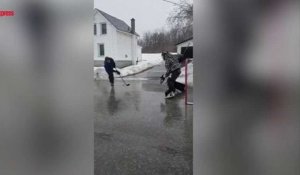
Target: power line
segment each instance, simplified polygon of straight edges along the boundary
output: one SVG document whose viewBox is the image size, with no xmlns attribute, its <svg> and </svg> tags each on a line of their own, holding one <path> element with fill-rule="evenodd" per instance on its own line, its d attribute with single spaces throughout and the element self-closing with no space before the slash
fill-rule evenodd
<svg viewBox="0 0 300 175">
<path fill-rule="evenodd" d="M 172 1 L 167 0 L 163 0 L 163 1 L 173 4 L 173 5 L 182 6 L 181 4 L 176 3 Z"/>
</svg>

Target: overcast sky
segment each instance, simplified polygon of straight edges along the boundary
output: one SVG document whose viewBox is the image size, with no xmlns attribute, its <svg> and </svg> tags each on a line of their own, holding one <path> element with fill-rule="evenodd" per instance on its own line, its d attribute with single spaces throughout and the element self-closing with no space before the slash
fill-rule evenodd
<svg viewBox="0 0 300 175">
<path fill-rule="evenodd" d="M 135 17 L 136 21 L 136 30 L 141 36 L 144 32 L 158 29 L 163 27 L 168 28 L 166 21 L 167 17 L 174 7 L 173 5 L 162 0 L 94 0 L 94 6 L 99 9 L 109 14 L 122 20 L 130 26 L 130 19 Z M 178 2 L 178 0 L 173 0 L 174 2 Z"/>
</svg>

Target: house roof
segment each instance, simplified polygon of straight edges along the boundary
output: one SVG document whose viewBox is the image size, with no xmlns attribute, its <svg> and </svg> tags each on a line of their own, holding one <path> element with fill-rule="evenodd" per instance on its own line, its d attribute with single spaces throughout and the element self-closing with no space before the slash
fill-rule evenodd
<svg viewBox="0 0 300 175">
<path fill-rule="evenodd" d="M 120 31 L 132 34 L 131 31 L 131 27 L 129 26 L 123 21 L 106 13 L 96 8 L 95 8 L 98 12 L 104 16 L 116 29 Z M 135 35 L 139 36 L 139 34 L 135 32 Z"/>
<path fill-rule="evenodd" d="M 190 40 L 193 40 L 193 37 L 190 37 L 178 43 L 175 44 L 177 45 L 181 44 Z"/>
</svg>

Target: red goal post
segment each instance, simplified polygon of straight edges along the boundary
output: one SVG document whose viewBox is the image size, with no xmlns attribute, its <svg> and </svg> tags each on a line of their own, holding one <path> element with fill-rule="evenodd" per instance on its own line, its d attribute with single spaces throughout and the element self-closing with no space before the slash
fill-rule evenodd
<svg viewBox="0 0 300 175">
<path fill-rule="evenodd" d="M 193 105 L 193 102 L 189 102 L 188 99 L 188 64 L 190 60 L 191 59 L 186 59 L 185 62 L 185 105 Z"/>
</svg>

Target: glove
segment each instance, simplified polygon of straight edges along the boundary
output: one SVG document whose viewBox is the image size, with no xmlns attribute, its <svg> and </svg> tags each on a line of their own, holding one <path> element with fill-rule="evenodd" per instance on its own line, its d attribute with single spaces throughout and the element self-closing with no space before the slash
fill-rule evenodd
<svg viewBox="0 0 300 175">
<path fill-rule="evenodd" d="M 120 75 L 120 72 L 116 69 L 112 70 L 115 72 L 119 75 Z"/>
<path fill-rule="evenodd" d="M 160 78 L 160 84 L 162 84 L 165 80 L 165 75 L 163 74 Z"/>
</svg>

